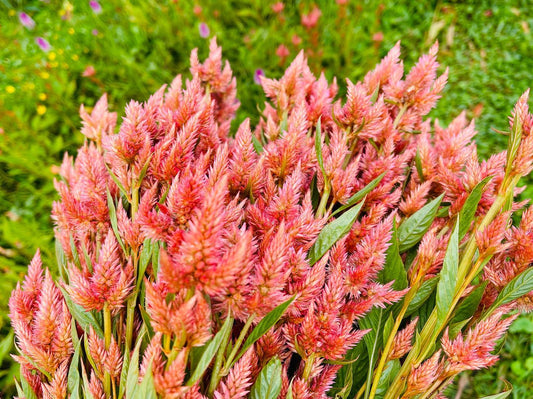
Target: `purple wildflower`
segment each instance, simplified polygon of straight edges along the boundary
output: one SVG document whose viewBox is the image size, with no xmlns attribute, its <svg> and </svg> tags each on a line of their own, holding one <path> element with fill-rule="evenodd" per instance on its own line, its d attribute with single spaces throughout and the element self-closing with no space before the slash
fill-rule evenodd
<svg viewBox="0 0 533 399">
<path fill-rule="evenodd" d="M 261 84 L 261 77 L 264 77 L 265 75 L 264 71 L 260 68 L 259 68 L 255 71 L 253 79 L 255 83 L 259 85 Z"/>
<path fill-rule="evenodd" d="M 93 0 L 89 1 L 89 4 L 92 9 L 94 13 L 98 14 L 102 12 L 102 8 L 98 1 L 96 0 Z"/>
<path fill-rule="evenodd" d="M 37 44 L 42 50 L 46 52 L 50 50 L 51 48 L 51 46 L 49 42 L 45 39 L 41 37 L 37 37 L 35 40 L 35 41 Z"/>
<path fill-rule="evenodd" d="M 97 29 L 94 29 L 91 31 L 94 36 L 98 36 L 99 32 Z"/>
<path fill-rule="evenodd" d="M 202 38 L 208 38 L 210 34 L 210 32 L 209 27 L 203 22 L 199 24 L 199 33 Z"/>
<path fill-rule="evenodd" d="M 31 30 L 35 28 L 35 21 L 27 14 L 23 12 L 20 12 L 19 15 L 19 19 L 22 25 L 28 29 Z"/>
</svg>

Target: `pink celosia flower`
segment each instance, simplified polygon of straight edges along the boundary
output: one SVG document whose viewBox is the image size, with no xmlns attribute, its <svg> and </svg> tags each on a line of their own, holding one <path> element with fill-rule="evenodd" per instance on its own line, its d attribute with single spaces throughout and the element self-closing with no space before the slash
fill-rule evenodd
<svg viewBox="0 0 533 399">
<path fill-rule="evenodd" d="M 203 22 L 199 24 L 199 31 L 200 37 L 204 38 L 208 38 L 210 34 L 210 30 L 208 26 L 204 23 Z"/>
<path fill-rule="evenodd" d="M 301 23 L 305 28 L 310 29 L 311 29 L 316 26 L 321 15 L 321 10 L 315 5 L 312 10 L 312 11 L 307 14 L 303 14 L 301 17 Z"/>
<path fill-rule="evenodd" d="M 283 2 L 278 2 L 274 4 L 271 7 L 274 13 L 278 14 L 282 12 L 285 6 Z"/>
<path fill-rule="evenodd" d="M 95 70 L 94 66 L 90 65 L 88 65 L 85 69 L 82 74 L 83 77 L 90 77 L 95 75 L 96 74 L 96 70 Z"/>
<path fill-rule="evenodd" d="M 292 42 L 294 46 L 298 46 L 302 43 L 302 39 L 298 35 L 294 34 L 291 39 L 291 43 Z"/>
<path fill-rule="evenodd" d="M 36 43 L 43 51 L 48 52 L 50 49 L 51 51 L 51 46 L 49 42 L 45 39 L 41 37 L 37 37 L 35 40 Z"/>
<path fill-rule="evenodd" d="M 278 46 L 278 47 L 276 50 L 276 55 L 282 59 L 284 59 L 290 54 L 289 49 L 284 45 L 282 44 Z"/>
<path fill-rule="evenodd" d="M 19 15 L 19 20 L 21 24 L 25 27 L 30 30 L 32 30 L 34 29 L 36 24 L 34 20 L 27 14 L 23 12 L 20 12 Z"/>
</svg>

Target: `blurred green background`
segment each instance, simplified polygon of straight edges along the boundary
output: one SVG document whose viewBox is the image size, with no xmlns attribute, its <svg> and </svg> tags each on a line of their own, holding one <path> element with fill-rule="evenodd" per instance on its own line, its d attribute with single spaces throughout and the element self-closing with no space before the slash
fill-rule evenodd
<svg viewBox="0 0 533 399">
<path fill-rule="evenodd" d="M 179 73 L 187 75 L 190 51 L 197 46 L 202 56 L 207 54 L 209 38 L 216 35 L 237 79 L 239 98 L 242 103 L 235 125 L 247 116 L 255 120 L 264 101 L 262 90 L 254 81 L 254 75 L 259 68 L 269 77 L 279 77 L 300 49 L 304 49 L 314 72 L 324 71 L 329 80 L 336 75 L 342 93 L 346 76 L 353 81 L 361 79 L 397 41 L 401 39 L 403 59 L 408 68 L 438 39 L 440 46 L 440 63 L 450 67 L 449 83 L 442 99 L 431 115 L 447 123 L 463 110 L 477 122 L 479 155 L 485 157 L 504 147 L 505 138 L 494 131 L 508 128 L 507 116 L 521 93 L 533 83 L 533 6 L 530 1 L 411 1 L 356 1 L 328 0 L 275 2 L 262 0 L 194 1 L 92 1 L 28 1 L 0 0 L 0 363 L 0 391 L 9 396 L 16 367 L 9 358 L 13 340 L 7 315 L 7 303 L 10 292 L 21 277 L 36 248 L 41 248 L 46 265 L 54 270 L 54 250 L 50 208 L 56 197 L 52 182 L 64 152 L 74 153 L 82 141 L 78 111 L 80 104 L 90 106 L 107 91 L 111 109 L 121 114 L 125 103 L 131 99 L 142 100 Z M 513 398 L 533 398 L 533 318 L 524 315 L 516 321 L 501 348 L 502 360 L 494 369 L 467 375 L 450 392 L 450 397 L 476 398 L 503 390 L 506 379 L 514 385 Z M 304 26 L 301 20 L 316 8 L 321 12 L 315 26 Z M 531 187 L 523 195 L 525 199 L 533 196 Z"/>
</svg>

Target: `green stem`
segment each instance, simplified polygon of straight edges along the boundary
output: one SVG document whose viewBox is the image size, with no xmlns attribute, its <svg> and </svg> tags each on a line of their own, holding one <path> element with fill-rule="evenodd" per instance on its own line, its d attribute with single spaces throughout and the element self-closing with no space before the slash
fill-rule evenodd
<svg viewBox="0 0 533 399">
<path fill-rule="evenodd" d="M 385 366 L 391 349 L 394 342 L 394 338 L 399 328 L 407 310 L 410 303 L 418 290 L 419 283 L 420 282 L 416 281 L 414 286 L 410 289 L 405 298 L 400 312 L 396 318 L 395 323 L 388 338 L 375 373 L 369 397 L 371 399 L 375 397 L 381 376 L 383 372 Z"/>
<path fill-rule="evenodd" d="M 250 328 L 252 323 L 256 316 L 254 312 L 248 319 L 240 333 L 238 338 L 228 358 L 225 363 L 224 368 L 221 373 L 221 375 L 226 375 L 231 367 L 234 359 L 247 333 Z"/>
<path fill-rule="evenodd" d="M 221 378 L 220 371 L 222 364 L 227 345 L 228 345 L 231 334 L 231 330 L 230 328 L 224 337 L 223 336 L 222 343 L 217 354 L 212 372 L 209 386 L 208 391 L 208 396 L 212 397 L 216 389 Z M 232 317 L 229 314 L 228 317 Z"/>
<path fill-rule="evenodd" d="M 319 218 L 324 216 L 325 215 L 327 203 L 329 198 L 330 190 L 329 183 L 327 186 L 325 182 L 325 184 L 324 191 L 321 197 L 321 200 L 319 206 L 317 210 L 317 215 Z"/>
<path fill-rule="evenodd" d="M 312 369 L 316 355 L 316 354 L 312 353 L 307 359 L 306 358 L 305 365 L 302 377 L 306 381 L 309 379 Z"/>
<path fill-rule="evenodd" d="M 105 303 L 103 311 L 104 321 L 104 341 L 106 352 L 109 348 L 111 343 L 112 332 L 111 313 L 108 303 Z M 108 398 L 111 396 L 111 378 L 109 373 L 105 371 L 104 378 L 104 390 Z"/>
</svg>

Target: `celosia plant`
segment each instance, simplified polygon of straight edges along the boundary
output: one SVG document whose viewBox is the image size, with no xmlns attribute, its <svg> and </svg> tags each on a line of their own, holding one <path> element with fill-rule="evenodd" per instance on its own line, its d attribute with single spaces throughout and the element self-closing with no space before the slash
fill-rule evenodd
<svg viewBox="0 0 533 399">
<path fill-rule="evenodd" d="M 213 39 L 209 58 L 201 64 L 195 51 L 191 57 L 192 79 L 183 82 L 180 76 L 143 103 L 130 102 L 119 129 L 104 95 L 91 112 L 80 108 L 86 140 L 75 160 L 66 155 L 56 186 L 61 198 L 54 206 L 60 278 L 55 284 L 36 254 L 23 285 L 14 291 L 9 305 L 22 368 L 19 397 L 58 398 L 323 398 L 436 398 L 459 372 L 491 366 L 497 359 L 494 348 L 514 318 L 515 310 L 530 311 L 533 297 L 533 211 L 514 201 L 518 180 L 533 169 L 533 117 L 528 110 L 526 92 L 512 114 L 508 151 L 480 162 L 477 157 L 473 126 L 462 113 L 446 129 L 425 117 L 435 105 L 446 82 L 447 72 L 437 77 L 436 44 L 405 77 L 398 44 L 360 84 L 347 81 L 347 99 L 337 101 L 337 84 L 314 77 L 300 53 L 279 81 L 258 77 L 269 100 L 254 130 L 246 119 L 232 136 L 230 124 L 239 105 L 230 65 L 222 63 L 221 50 Z M 513 228 L 510 215 L 523 210 L 521 223 Z"/>
</svg>

